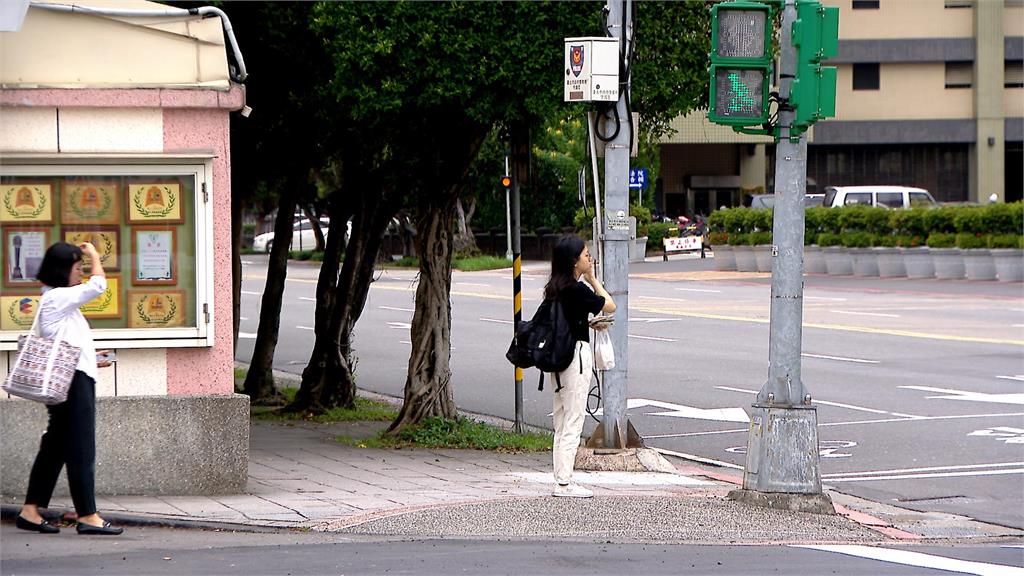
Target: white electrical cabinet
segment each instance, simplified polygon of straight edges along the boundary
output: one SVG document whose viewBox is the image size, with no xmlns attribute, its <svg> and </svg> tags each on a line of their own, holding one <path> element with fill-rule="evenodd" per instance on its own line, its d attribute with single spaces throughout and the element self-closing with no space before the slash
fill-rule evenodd
<svg viewBox="0 0 1024 576">
<path fill-rule="evenodd" d="M 619 97 L 619 42 L 617 38 L 599 37 L 565 38 L 565 69 L 564 102 L 581 102 L 600 101 L 617 102 Z"/>
</svg>

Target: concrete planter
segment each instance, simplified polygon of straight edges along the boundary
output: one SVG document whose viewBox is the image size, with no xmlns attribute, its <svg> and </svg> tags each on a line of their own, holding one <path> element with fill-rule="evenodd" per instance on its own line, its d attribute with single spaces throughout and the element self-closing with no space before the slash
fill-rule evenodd
<svg viewBox="0 0 1024 576">
<path fill-rule="evenodd" d="M 756 268 L 758 272 L 771 272 L 774 259 L 772 255 L 772 246 L 768 245 L 758 245 L 753 247 L 756 263 Z"/>
<path fill-rule="evenodd" d="M 715 269 L 719 271 L 735 271 L 737 267 L 733 246 L 725 245 L 713 246 L 713 257 Z"/>
<path fill-rule="evenodd" d="M 852 257 L 845 248 L 836 246 L 822 248 L 822 250 L 826 266 L 827 274 L 835 276 L 849 276 L 854 274 Z"/>
<path fill-rule="evenodd" d="M 913 279 L 927 279 L 935 277 L 935 267 L 930 248 L 924 247 L 918 247 L 916 248 L 908 248 L 903 250 L 904 263 L 907 277 Z"/>
<path fill-rule="evenodd" d="M 1019 282 L 1024 281 L 1024 251 L 1017 249 L 994 249 L 990 251 L 996 270 L 998 282 Z"/>
<path fill-rule="evenodd" d="M 878 256 L 876 251 L 870 248 L 858 248 L 848 250 L 853 260 L 853 272 L 855 276 L 866 277 L 875 277 L 879 276 Z"/>
<path fill-rule="evenodd" d="M 935 277 L 938 279 L 963 279 L 965 275 L 964 258 L 961 250 L 957 248 L 932 248 L 931 253 L 934 261 L 935 269 Z"/>
<path fill-rule="evenodd" d="M 884 278 L 899 277 L 907 277 L 907 272 L 902 249 L 896 248 L 875 248 L 878 255 L 878 264 L 879 276 Z"/>
<path fill-rule="evenodd" d="M 965 275 L 968 280 L 987 281 L 993 281 L 997 279 L 997 274 L 994 261 L 989 250 L 985 249 L 972 249 L 963 251 L 964 264 L 965 268 Z"/>
<path fill-rule="evenodd" d="M 734 246 L 734 250 L 736 266 L 737 271 L 744 272 L 757 272 L 757 263 L 753 247 L 749 246 Z"/>
<path fill-rule="evenodd" d="M 804 269 L 805 273 L 814 274 L 827 274 L 827 269 L 821 247 L 816 245 L 804 246 Z"/>
<path fill-rule="evenodd" d="M 645 236 L 643 237 L 638 237 L 629 243 L 628 249 L 629 253 L 628 257 L 630 262 L 642 262 L 646 259 L 647 237 Z"/>
</svg>

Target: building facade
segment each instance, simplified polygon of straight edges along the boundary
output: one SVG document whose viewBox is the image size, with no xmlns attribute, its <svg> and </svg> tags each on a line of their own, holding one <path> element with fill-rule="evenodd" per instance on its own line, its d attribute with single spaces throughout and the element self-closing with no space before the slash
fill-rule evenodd
<svg viewBox="0 0 1024 576">
<path fill-rule="evenodd" d="M 1024 189 L 1024 5 L 1021 0 L 826 0 L 822 3 L 840 8 L 839 54 L 826 63 L 838 67 L 836 117 L 816 124 L 810 134 L 808 149 L 808 192 L 819 191 L 827 185 L 895 184 L 927 188 L 940 202 L 987 202 L 992 195 L 1002 201 L 1021 200 Z M 732 177 L 739 188 L 730 188 L 731 198 L 759 190 L 748 185 L 761 170 L 751 164 L 763 160 L 766 187 L 770 193 L 774 168 L 774 146 L 767 143 L 763 154 L 743 135 L 710 137 L 689 129 L 662 143 L 661 199 L 667 211 L 680 203 L 672 194 L 687 194 L 694 209 L 716 204 L 702 199 L 701 174 L 708 171 Z M 680 127 L 699 124 L 702 111 L 679 120 Z"/>
</svg>

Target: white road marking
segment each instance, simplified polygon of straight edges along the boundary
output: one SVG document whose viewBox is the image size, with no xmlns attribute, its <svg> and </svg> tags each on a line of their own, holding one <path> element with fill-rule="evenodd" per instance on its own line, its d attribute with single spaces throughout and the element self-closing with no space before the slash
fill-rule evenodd
<svg viewBox="0 0 1024 576">
<path fill-rule="evenodd" d="M 1024 382 L 1024 375 L 1004 376 L 1006 375 L 997 375 L 996 378 L 1009 380 L 1020 381 Z"/>
<path fill-rule="evenodd" d="M 677 302 L 690 302 L 689 299 L 669 297 L 651 296 L 636 296 L 636 298 L 648 299 L 657 300 L 661 300 Z"/>
<path fill-rule="evenodd" d="M 255 339 L 258 335 L 255 333 L 240 332 L 238 334 L 238 338 L 243 339 Z"/>
<path fill-rule="evenodd" d="M 714 483 L 679 474 L 652 472 L 589 472 L 576 470 L 573 474 L 573 480 L 581 484 L 602 485 L 647 486 L 669 485 L 690 486 L 708 486 Z M 521 472 L 512 474 L 531 483 L 552 483 L 552 472 Z"/>
<path fill-rule="evenodd" d="M 244 265 L 251 265 L 255 263 L 252 261 L 245 260 L 241 260 L 241 263 Z"/>
<path fill-rule="evenodd" d="M 636 322 L 655 323 L 677 321 L 681 318 L 640 318 L 630 317 L 628 322 Z"/>
<path fill-rule="evenodd" d="M 479 283 L 463 282 L 453 282 L 453 285 L 467 286 L 486 287 L 488 288 L 493 287 L 489 284 Z"/>
<path fill-rule="evenodd" d="M 898 318 L 901 316 L 894 314 L 877 313 L 863 312 L 859 312 L 839 310 L 832 309 L 831 312 L 839 314 L 855 315 L 864 316 L 883 317 Z"/>
<path fill-rule="evenodd" d="M 301 300 L 306 301 L 316 302 L 316 298 L 308 297 L 300 297 L 297 299 Z"/>
<path fill-rule="evenodd" d="M 959 560 L 946 557 L 903 550 L 895 550 L 881 547 L 857 545 L 789 545 L 792 547 L 810 549 L 836 553 L 897 564 L 984 576 L 999 576 L 1024 575 L 1024 569 L 1017 567 L 981 562 Z"/>
<path fill-rule="evenodd" d="M 804 300 L 812 300 L 835 301 L 847 301 L 847 298 L 833 297 L 809 296 L 804 296 Z"/>
<path fill-rule="evenodd" d="M 246 295 L 261 295 L 261 293 L 252 291 L 241 290 L 240 293 Z"/>
<path fill-rule="evenodd" d="M 721 290 L 704 289 L 688 288 L 674 288 L 678 291 L 691 292 L 716 293 L 721 293 Z"/>
<path fill-rule="evenodd" d="M 981 464 L 944 466 L 936 467 L 928 467 L 901 469 L 896 469 L 861 472 L 822 474 L 823 478 L 865 476 L 899 474 L 923 472 L 949 471 L 960 470 L 973 470 L 991 468 L 1000 468 L 1018 466 L 1024 466 L 1024 462 L 1007 462 L 1005 463 Z"/>
<path fill-rule="evenodd" d="M 940 393 L 945 395 L 939 396 L 928 396 L 929 399 L 939 399 L 958 400 L 982 402 L 1012 404 L 1024 405 L 1024 393 L 993 394 L 932 387 L 916 386 L 900 386 L 900 388 Z"/>
<path fill-rule="evenodd" d="M 1011 427 L 993 427 L 974 431 L 968 434 L 968 436 L 975 436 L 994 437 L 998 440 L 1002 441 L 1007 444 L 1024 444 L 1024 429 Z"/>
<path fill-rule="evenodd" d="M 842 403 L 826 401 L 814 398 L 813 403 L 833 406 L 872 413 L 883 414 L 893 414 L 887 411 L 856 406 Z M 756 394 L 759 392 L 754 390 L 736 388 L 720 386 L 714 387 L 722 390 Z M 911 418 L 916 418 L 918 417 L 911 416 Z"/>
<path fill-rule="evenodd" d="M 662 454 L 686 459 L 708 464 L 735 469 L 744 470 L 743 466 L 738 465 L 728 462 L 702 457 L 696 455 L 659 448 L 654 447 L 653 450 Z M 644 439 L 651 438 L 651 436 L 645 436 Z"/>
<path fill-rule="evenodd" d="M 411 323 L 397 322 L 387 322 L 388 326 L 395 329 L 411 329 Z"/>
<path fill-rule="evenodd" d="M 404 344 L 411 345 L 411 343 L 410 341 L 406 341 L 400 340 L 399 342 L 400 344 Z"/>
<path fill-rule="evenodd" d="M 814 354 L 808 353 L 802 353 L 801 356 L 805 357 L 823 359 L 856 363 L 873 364 L 877 364 L 881 361 L 835 356 Z"/>
<path fill-rule="evenodd" d="M 514 320 L 495 319 L 489 318 L 480 318 L 477 320 L 481 321 L 494 323 L 505 324 L 513 324 Z"/>
<path fill-rule="evenodd" d="M 408 312 L 415 312 L 415 310 L 414 309 L 398 307 L 384 306 L 378 306 L 379 309 Z"/>
<path fill-rule="evenodd" d="M 313 327 L 304 326 L 300 325 L 298 325 L 294 327 L 298 329 L 305 330 L 313 331 L 316 329 Z"/>
<path fill-rule="evenodd" d="M 628 334 L 629 338 L 666 342 L 677 342 L 677 340 L 673 339 L 657 337 Z"/>
<path fill-rule="evenodd" d="M 247 321 L 250 319 L 247 317 L 240 317 L 240 321 Z"/>
<path fill-rule="evenodd" d="M 828 478 L 828 482 L 853 482 L 883 480 L 918 479 L 921 478 L 936 478 L 959 477 L 982 476 L 1017 474 L 1024 474 L 1024 468 L 1016 468 L 1018 469 L 955 472 L 939 473 L 907 474 L 886 476 L 854 477 Z"/>
<path fill-rule="evenodd" d="M 666 412 L 643 413 L 649 416 L 664 416 L 710 420 L 740 422 L 749 422 L 749 418 L 742 408 L 720 408 L 704 409 L 666 402 L 641 398 L 628 398 L 627 403 L 627 410 L 648 406 L 670 410 Z M 597 409 L 595 416 L 603 416 L 603 409 Z"/>
</svg>

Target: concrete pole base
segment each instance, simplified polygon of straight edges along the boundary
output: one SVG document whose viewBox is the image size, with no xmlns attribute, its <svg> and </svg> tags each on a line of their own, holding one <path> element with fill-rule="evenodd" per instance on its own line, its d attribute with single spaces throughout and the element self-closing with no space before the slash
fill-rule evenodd
<svg viewBox="0 0 1024 576">
<path fill-rule="evenodd" d="M 676 473 L 676 468 L 659 453 L 649 448 L 606 449 L 581 447 L 576 451 L 575 470 L 596 471 L 655 472 Z"/>
<path fill-rule="evenodd" d="M 760 492 L 742 489 L 737 489 L 729 492 L 726 498 L 730 500 L 773 509 L 831 515 L 836 513 L 831 499 L 825 494 L 780 493 Z"/>
</svg>

